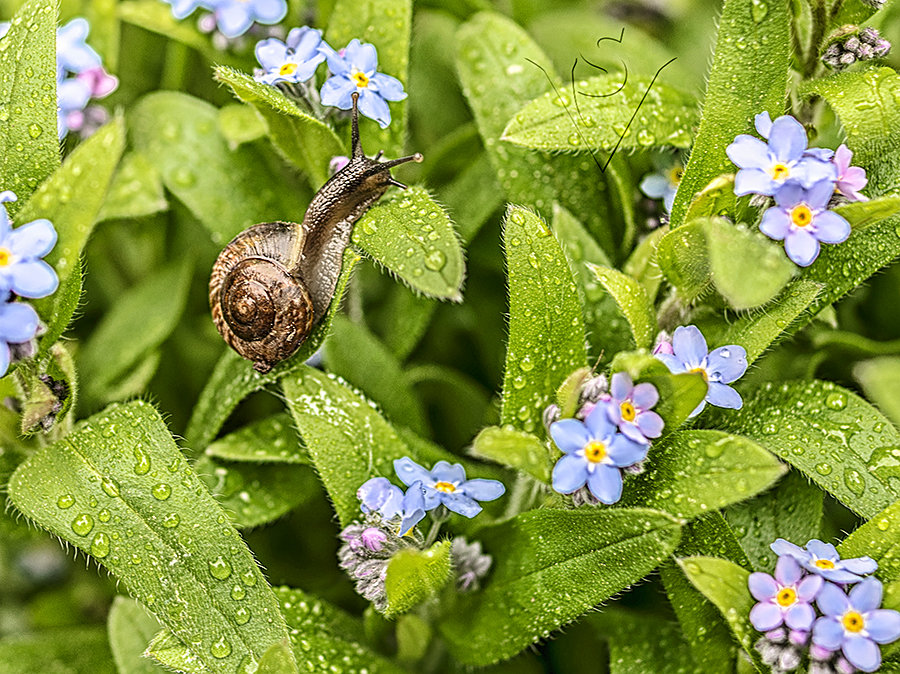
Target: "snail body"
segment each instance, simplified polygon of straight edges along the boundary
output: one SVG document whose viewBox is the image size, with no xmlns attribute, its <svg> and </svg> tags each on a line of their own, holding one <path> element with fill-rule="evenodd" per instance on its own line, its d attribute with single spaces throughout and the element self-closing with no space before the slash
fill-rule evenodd
<svg viewBox="0 0 900 674">
<path fill-rule="evenodd" d="M 357 102 L 358 95 L 354 94 L 352 113 L 352 154 L 349 163 L 322 186 L 312 199 L 301 223 L 275 222 L 257 224 L 242 232 L 225 247 L 213 267 L 209 288 L 210 304 L 214 323 L 226 342 L 242 356 L 254 362 L 254 369 L 264 373 L 295 352 L 326 313 L 333 297 L 341 267 L 343 253 L 349 242 L 354 223 L 393 185 L 405 188 L 390 175 L 390 168 L 403 163 L 422 160 L 421 154 L 381 162 L 381 152 L 374 159 L 364 156 L 359 137 Z"/>
</svg>

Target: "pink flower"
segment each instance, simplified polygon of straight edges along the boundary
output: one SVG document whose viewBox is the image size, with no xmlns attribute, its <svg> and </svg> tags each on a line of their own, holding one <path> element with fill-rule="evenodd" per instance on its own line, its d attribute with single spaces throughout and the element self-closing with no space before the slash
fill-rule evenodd
<svg viewBox="0 0 900 674">
<path fill-rule="evenodd" d="M 849 166 L 853 153 L 845 144 L 841 144 L 837 149 L 832 160 L 837 170 L 836 191 L 853 201 L 867 201 L 868 197 L 858 192 L 867 185 L 866 171 L 862 168 L 857 166 Z"/>
</svg>

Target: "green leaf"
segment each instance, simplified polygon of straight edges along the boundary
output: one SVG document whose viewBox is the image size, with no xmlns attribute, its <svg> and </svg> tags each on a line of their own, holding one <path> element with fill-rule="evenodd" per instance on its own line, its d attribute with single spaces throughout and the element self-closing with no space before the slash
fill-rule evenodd
<svg viewBox="0 0 900 674">
<path fill-rule="evenodd" d="M 744 405 L 741 410 L 718 413 L 709 422 L 724 430 L 746 435 L 798 469 L 852 510 L 866 517 L 872 517 L 900 497 L 900 433 L 883 415 L 857 395 L 830 382 L 812 381 L 786 383 L 780 386 L 768 384 L 744 395 Z"/>
<path fill-rule="evenodd" d="M 729 325 L 723 325 L 720 332 L 709 331 L 705 333 L 710 343 L 742 345 L 746 350 L 748 363 L 752 364 L 770 345 L 780 337 L 788 334 L 799 323 L 803 322 L 804 312 L 820 297 L 822 285 L 801 278 L 787 287 L 775 301 L 765 307 L 753 311 L 738 319 Z"/>
<path fill-rule="evenodd" d="M 644 149 L 652 147 L 688 148 L 691 143 L 691 132 L 699 120 L 697 102 L 693 96 L 658 80 L 652 86 L 652 94 L 642 101 L 651 87 L 649 77 L 630 77 L 620 72 L 592 77 L 576 85 L 580 117 L 576 112 L 571 85 L 543 94 L 521 109 L 509 122 L 503 132 L 502 140 L 532 149 L 574 152 L 596 149 L 611 150 L 617 146 L 621 149 Z"/>
<path fill-rule="evenodd" d="M 352 671 L 367 671 L 371 674 L 406 674 L 405 670 L 355 640 L 365 634 L 362 622 L 334 606 L 301 590 L 283 587 L 274 589 L 291 633 L 291 640 L 297 661 L 302 671 L 314 674 L 332 674 L 335 662 Z"/>
<path fill-rule="evenodd" d="M 138 401 L 124 405 L 114 405 L 84 422 L 63 441 L 40 450 L 18 468 L 10 480 L 9 498 L 20 511 L 101 563 L 186 644 L 191 644 L 191 654 L 212 672 L 233 672 L 244 658 L 257 659 L 271 643 L 288 636 L 277 602 L 248 549 L 228 522 L 222 509 L 205 489 L 176 446 L 158 413 L 148 404 Z M 234 600 L 233 587 L 239 584 L 244 599 Z M 172 596 L 171 587 L 179 588 L 179 595 Z"/>
<path fill-rule="evenodd" d="M 654 308 L 641 284 L 629 276 L 612 268 L 595 265 L 589 263 L 589 267 L 597 279 L 616 302 L 618 306 L 628 321 L 631 328 L 635 343 L 638 348 L 648 348 L 652 346 L 658 330 Z"/>
<path fill-rule="evenodd" d="M 509 202 L 531 207 L 548 216 L 554 201 L 558 201 L 584 223 L 607 252 L 615 250 L 614 218 L 607 195 L 607 182 L 589 155 L 565 155 L 533 151 L 500 141 L 505 124 L 525 104 L 548 90 L 550 84 L 542 71 L 528 63 L 526 58 L 547 68 L 551 65 L 547 57 L 523 29 L 502 15 L 490 12 L 480 12 L 460 27 L 457 33 L 457 68 L 463 91 L 473 112 L 481 137 L 502 189 Z"/>
<path fill-rule="evenodd" d="M 260 660 L 257 674 L 299 674 L 289 641 L 285 641 L 274 644 L 269 648 Z"/>
<path fill-rule="evenodd" d="M 866 395 L 896 426 L 900 427 L 900 357 L 881 357 L 860 362 L 855 366 L 853 372 L 855 377 L 861 384 Z"/>
<path fill-rule="evenodd" d="M 105 629 L 101 627 L 66 627 L 39 631 L 26 636 L 11 636 L 0 640 L 0 672 L 43 672 L 49 674 L 118 674 L 111 655 Z"/>
<path fill-rule="evenodd" d="M 692 671 L 699 671 L 686 641 L 678 626 L 659 615 L 626 610 L 616 607 L 611 607 L 598 614 L 587 618 L 586 622 L 597 627 L 600 634 L 607 637 L 610 651 L 609 674 L 646 674 L 650 672 L 657 674 L 681 674 Z"/>
<path fill-rule="evenodd" d="M 503 523 L 479 531 L 486 553 L 493 555 L 494 565 L 481 592 L 460 596 L 440 626 L 450 651 L 460 662 L 475 666 L 488 665 L 510 657 L 581 615 L 609 597 L 641 579 L 674 550 L 680 536 L 680 527 L 667 515 L 648 510 L 560 510 L 547 509 L 527 512 Z"/>
<path fill-rule="evenodd" d="M 81 300 L 83 277 L 82 264 L 80 260 L 75 268 L 60 285 L 53 296 L 53 305 L 46 321 L 48 328 L 46 333 L 39 339 L 39 353 L 43 354 L 49 352 L 67 328 Z"/>
<path fill-rule="evenodd" d="M 825 99 L 838 116 L 846 134 L 846 143 L 853 152 L 853 163 L 866 169 L 869 181 L 867 192 L 872 196 L 895 192 L 900 188 L 900 140 L 896 131 L 900 124 L 900 106 L 896 106 L 894 93 L 900 85 L 900 76 L 892 68 L 874 66 L 862 70 L 840 73 L 821 79 L 809 81 L 802 87 L 800 93 L 805 96 L 818 95 Z"/>
<path fill-rule="evenodd" d="M 823 513 L 823 492 L 798 471 L 790 471 L 775 488 L 753 499 L 730 507 L 725 511 L 725 515 L 741 546 L 746 552 L 754 568 L 761 571 L 772 571 L 776 562 L 776 555 L 769 547 L 778 537 L 801 544 L 811 539 L 820 537 L 820 529 Z"/>
<path fill-rule="evenodd" d="M 461 288 L 465 273 L 465 264 L 461 245 L 448 215 L 431 197 L 425 188 L 414 186 L 404 191 L 393 193 L 368 210 L 355 225 L 351 241 L 414 290 L 427 296 L 461 302 Z"/>
<path fill-rule="evenodd" d="M 868 521 L 851 533 L 838 547 L 838 551 L 843 559 L 867 556 L 873 558 L 879 564 L 875 575 L 885 582 L 900 580 L 900 539 L 897 535 L 897 531 L 900 526 L 900 500 L 876 514 Z M 798 544 L 803 539 L 797 539 Z"/>
<path fill-rule="evenodd" d="M 414 665 L 425 656 L 430 645 L 433 631 L 430 624 L 414 613 L 402 615 L 397 621 L 396 636 L 398 645 L 396 658 L 407 665 Z"/>
<path fill-rule="evenodd" d="M 109 185 L 123 149 L 125 140 L 124 126 L 121 119 L 116 119 L 99 130 L 90 138 L 79 145 L 62 166 L 49 177 L 32 196 L 16 217 L 17 222 L 24 223 L 47 217 L 54 225 L 59 238 L 44 260 L 55 269 L 62 286 L 79 265 L 80 256 L 95 223 Z M 57 323 L 68 322 L 72 315 L 63 310 L 69 300 L 64 294 L 54 296 L 35 301 L 35 308 L 53 332 L 61 331 Z M 51 346 L 51 342 L 44 338 L 42 345 L 44 351 Z"/>
<path fill-rule="evenodd" d="M 446 204 L 447 210 L 452 214 L 460 236 L 466 245 L 472 241 L 489 218 L 504 203 L 503 192 L 497 181 L 495 172 L 483 151 L 478 158 L 471 162 L 446 185 L 440 192 L 441 201 Z"/>
<path fill-rule="evenodd" d="M 267 134 L 268 128 L 266 123 L 253 106 L 236 103 L 231 103 L 220 108 L 218 115 L 218 126 L 223 136 L 228 142 L 230 148 L 234 149 L 243 144 L 264 138 Z"/>
<path fill-rule="evenodd" d="M 166 670 L 143 655 L 148 645 L 161 628 L 159 622 L 142 606 L 134 600 L 123 596 L 117 596 L 110 609 L 107 626 L 110 646 L 115 664 L 120 674 L 163 674 Z"/>
<path fill-rule="evenodd" d="M 622 267 L 623 271 L 639 281 L 644 287 L 651 302 L 655 301 L 663 275 L 660 269 L 658 257 L 658 249 L 661 239 L 668 231 L 668 226 L 661 226 L 651 232 L 640 240 Z"/>
<path fill-rule="evenodd" d="M 557 389 L 569 373 L 586 364 L 583 318 L 575 285 L 565 257 L 558 242 L 542 219 L 528 210 L 510 205 L 505 221 L 504 232 L 510 299 L 510 321 L 504 380 L 501 418 L 503 425 L 510 424 L 527 432 L 543 434 L 541 418 L 544 408 L 553 401 Z"/>
<path fill-rule="evenodd" d="M 628 480 L 622 506 L 638 505 L 666 512 L 681 519 L 690 519 L 748 498 L 766 489 L 786 472 L 786 467 L 758 444 L 748 439 L 716 431 L 689 430 L 672 432 L 663 440 L 652 445 L 645 472 Z"/>
<path fill-rule="evenodd" d="M 428 412 L 428 419 L 432 428 L 431 437 L 440 438 L 443 445 L 452 448 L 468 446 L 474 434 L 482 428 L 487 419 L 496 420 L 496 413 L 490 395 L 481 384 L 460 371 L 439 365 L 426 364 L 409 367 L 405 373 Z"/>
<path fill-rule="evenodd" d="M 328 313 L 293 356 L 263 375 L 254 370 L 251 362 L 242 358 L 230 348 L 225 351 L 215 367 L 194 408 L 186 433 L 188 445 L 196 450 L 204 449 L 215 437 L 236 406 L 249 395 L 280 379 L 304 363 L 321 345 L 328 333 L 334 316 L 337 312 L 351 275 L 360 258 L 356 253 L 348 249 L 344 254 L 342 269 Z"/>
<path fill-rule="evenodd" d="M 303 365 L 282 380 L 282 388 L 299 433 L 335 507 L 342 527 L 360 515 L 359 503 L 356 493 L 360 485 L 373 476 L 394 475 L 393 460 L 406 456 L 421 464 L 431 464 L 441 459 L 456 461 L 460 460 L 449 453 L 405 441 L 365 397 L 335 377 Z"/>
<path fill-rule="evenodd" d="M 759 666 L 759 656 L 753 648 L 753 644 L 758 635 L 749 620 L 749 613 L 755 602 L 750 594 L 747 583 L 749 572 L 729 560 L 710 557 L 698 557 L 679 558 L 678 563 L 691 583 L 710 601 L 717 607 L 744 649 Z"/>
<path fill-rule="evenodd" d="M 839 205 L 833 210 L 848 220 L 853 228 L 861 228 L 900 213 L 900 196 L 882 196 L 866 201 L 851 202 Z"/>
<path fill-rule="evenodd" d="M 794 276 L 796 267 L 786 255 L 781 245 L 776 244 L 760 233 L 751 231 L 743 226 L 736 226 L 722 218 L 710 218 L 703 221 L 711 275 L 715 287 L 735 309 L 750 309 L 766 303 L 773 299 Z"/>
<path fill-rule="evenodd" d="M 111 394 L 119 381 L 131 373 L 136 365 L 164 342 L 175 328 L 184 309 L 192 270 L 191 260 L 182 260 L 154 272 L 140 283 L 125 292 L 99 322 L 79 354 L 78 363 L 84 386 L 84 396 L 94 404 L 103 404 L 112 401 Z M 138 325 L 143 326 L 139 331 L 134 328 Z"/>
<path fill-rule="evenodd" d="M 355 38 L 374 45 L 378 51 L 378 71 L 397 78 L 406 88 L 408 81 L 409 54 L 412 18 L 412 0 L 336 0 L 329 20 L 326 35 L 328 43 L 339 50 Z M 389 104 L 392 119 L 389 127 L 378 132 L 370 142 L 378 145 L 388 156 L 399 155 L 402 151 L 407 129 L 407 105 L 406 100 Z"/>
<path fill-rule="evenodd" d="M 386 617 L 392 617 L 407 612 L 439 591 L 450 580 L 451 570 L 451 541 L 442 541 L 435 544 L 427 550 L 403 549 L 393 555 L 387 567 L 385 582 L 385 589 L 387 598 Z"/>
<path fill-rule="evenodd" d="M 128 219 L 142 217 L 164 211 L 168 209 L 168 203 L 165 197 L 163 185 L 158 169 L 144 155 L 132 151 L 124 156 L 113 178 L 104 202 L 97 217 L 98 222 L 115 219 Z"/>
<path fill-rule="evenodd" d="M 266 124 L 270 138 L 282 155 L 309 176 L 311 185 L 315 190 L 330 178 L 329 163 L 332 157 L 344 154 L 345 148 L 335 132 L 327 125 L 303 111 L 277 87 L 258 82 L 250 76 L 232 68 L 220 66 L 213 71 L 215 79 L 230 86 L 238 99 L 253 106 Z"/>
<path fill-rule="evenodd" d="M 268 464 L 255 464 L 244 462 L 227 463 L 202 455 L 194 465 L 194 469 L 211 493 L 226 511 L 236 528 L 250 528 L 271 522 L 304 503 L 321 491 L 316 477 L 310 468 L 303 466 Z"/>
<path fill-rule="evenodd" d="M 342 315 L 336 315 L 333 324 L 333 334 L 325 343 L 325 361 L 328 371 L 341 377 L 364 392 L 381 407 L 387 417 L 396 423 L 408 426 L 419 433 L 425 433 L 426 424 L 424 409 L 412 387 L 412 383 L 398 361 L 378 338 L 363 325 L 354 322 Z"/>
<path fill-rule="evenodd" d="M 174 194 L 209 231 L 214 242 L 222 246 L 241 231 L 256 223 L 279 220 L 298 221 L 302 218 L 303 204 L 290 190 L 278 189 L 284 182 L 252 147 L 244 146 L 232 151 L 218 129 L 218 110 L 206 102 L 183 93 L 171 92 L 156 92 L 143 97 L 131 110 L 128 117 L 130 137 L 133 146 L 158 168 L 167 189 Z"/>
<path fill-rule="evenodd" d="M 473 440 L 471 452 L 475 455 L 524 472 L 544 483 L 549 483 L 551 471 L 550 453 L 544 443 L 538 437 L 511 427 L 487 426 Z"/>
<path fill-rule="evenodd" d="M 750 131 L 753 117 L 763 111 L 769 111 L 774 119 L 784 111 L 791 51 L 790 35 L 791 15 L 787 0 L 771 0 L 762 4 L 757 0 L 726 0 L 720 19 L 712 66 L 702 107 L 703 113 L 696 139 L 673 205 L 671 223 L 673 229 L 683 225 L 686 211 L 695 194 L 719 174 L 732 172 L 734 168 L 724 151 L 738 134 Z"/>
<path fill-rule="evenodd" d="M 305 448 L 301 443 L 293 425 L 293 421 L 288 413 L 282 412 L 249 424 L 219 439 L 207 446 L 204 453 L 208 456 L 230 461 L 264 463 L 310 464 L 310 460 Z"/>
<path fill-rule="evenodd" d="M 0 173 L 4 190 L 12 190 L 18 197 L 18 202 L 8 202 L 6 207 L 11 216 L 15 215 L 36 188 L 57 169 L 61 161 L 57 131 L 56 89 L 56 35 L 58 8 L 57 3 L 33 0 L 22 6 L 13 19 L 8 32 L 0 41 L 0 164 Z M 74 191 L 80 198 L 84 196 L 78 191 Z M 17 217 L 18 222 L 29 222 Z"/>
<path fill-rule="evenodd" d="M 657 252 L 659 266 L 666 278 L 678 291 L 680 296 L 687 301 L 691 301 L 699 297 L 708 287 L 711 281 L 711 272 L 709 260 L 706 250 L 706 240 L 704 232 L 705 219 L 697 219 L 681 227 L 671 230 L 660 239 Z"/>
</svg>

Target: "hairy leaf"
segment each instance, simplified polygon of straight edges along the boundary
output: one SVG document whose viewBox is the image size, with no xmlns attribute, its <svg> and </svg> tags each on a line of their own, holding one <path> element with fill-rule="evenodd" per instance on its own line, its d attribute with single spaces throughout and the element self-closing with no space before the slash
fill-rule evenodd
<svg viewBox="0 0 900 674">
<path fill-rule="evenodd" d="M 576 83 L 575 90 L 579 109 L 575 109 L 572 86 L 568 86 L 543 94 L 520 110 L 508 123 L 503 133 L 502 140 L 533 149 L 569 152 L 596 149 L 611 150 L 618 145 L 620 149 L 659 147 L 688 148 L 691 143 L 691 131 L 699 120 L 697 103 L 693 96 L 658 80 L 651 86 L 651 77 L 631 77 L 618 73 L 611 73 Z M 649 89 L 653 94 L 645 97 Z"/>
<path fill-rule="evenodd" d="M 510 657 L 581 615 L 597 604 L 642 578 L 673 551 L 679 540 L 680 528 L 668 515 L 649 510 L 583 510 L 569 511 L 547 509 L 527 512 L 503 523 L 480 530 L 480 537 L 487 552 L 493 555 L 494 565 L 481 592 L 460 596 L 439 627 L 452 654 L 463 663 L 476 666 L 488 665 Z"/>
<path fill-rule="evenodd" d="M 61 164 L 57 131 L 56 88 L 56 36 L 58 5 L 54 2 L 32 0 L 21 7 L 13 19 L 6 35 L 0 39 L 0 165 L 3 189 L 14 191 L 19 201 L 5 204 L 11 216 L 19 210 L 38 186 Z M 29 222 L 17 217 L 18 222 Z"/>
<path fill-rule="evenodd" d="M 506 357 L 501 418 L 503 424 L 510 424 L 527 432 L 543 435 L 541 418 L 544 408 L 553 401 L 556 390 L 569 373 L 585 364 L 586 359 L 583 321 L 575 284 L 559 243 L 539 216 L 523 208 L 510 205 L 506 217 L 504 235 L 509 282 L 510 304 L 510 334 Z"/>
<path fill-rule="evenodd" d="M 709 259 L 706 253 L 706 241 L 704 231 L 705 219 L 697 219 L 681 227 L 671 230 L 660 239 L 657 252 L 659 266 L 665 276 L 678 291 L 680 296 L 687 301 L 695 300 L 707 289 L 711 281 L 711 272 Z"/>
<path fill-rule="evenodd" d="M 694 195 L 720 174 L 731 172 L 734 168 L 725 153 L 725 149 L 739 133 L 749 133 L 754 115 L 767 110 L 775 119 L 784 109 L 788 80 L 788 69 L 791 52 L 790 34 L 791 16 L 787 0 L 773 0 L 763 3 L 758 0 L 726 0 L 720 17 L 712 67 L 708 80 L 701 121 L 694 145 L 673 205 L 671 223 L 674 229 L 685 223 L 684 216 Z"/>
<path fill-rule="evenodd" d="M 110 646 L 115 664 L 120 674 L 163 674 L 166 670 L 143 655 L 154 636 L 159 632 L 161 625 L 144 607 L 134 600 L 123 596 L 117 596 L 110 609 L 107 626 Z"/>
<path fill-rule="evenodd" d="M 24 514 L 100 562 L 189 647 L 191 654 L 211 672 L 233 672 L 243 660 L 259 658 L 270 643 L 288 636 L 278 605 L 248 548 L 226 520 L 226 514 L 207 491 L 179 451 L 158 413 L 148 404 L 138 401 L 124 405 L 114 405 L 79 425 L 77 430 L 60 442 L 40 450 L 18 468 L 10 480 L 10 499 Z M 239 588 L 241 599 L 235 599 L 234 588 Z"/>
<path fill-rule="evenodd" d="M 286 641 L 273 644 L 266 652 L 260 660 L 259 666 L 257 670 L 257 674 L 300 674 L 289 642 L 285 640 Z"/>
<path fill-rule="evenodd" d="M 451 570 L 451 541 L 442 541 L 435 544 L 427 550 L 404 549 L 394 554 L 388 565 L 385 581 L 385 590 L 388 602 L 385 612 L 385 616 L 392 617 L 407 612 L 440 590 L 450 580 Z"/>
<path fill-rule="evenodd" d="M 622 506 L 638 505 L 664 511 L 678 518 L 689 519 L 746 499 L 767 488 L 785 472 L 785 467 L 771 454 L 753 441 L 717 431 L 689 430 L 673 432 L 651 447 L 645 472 L 627 480 Z"/>
<path fill-rule="evenodd" d="M 105 629 L 101 627 L 67 627 L 39 631 L 25 636 L 11 636 L 0 640 L 0 672 L 40 672 L 51 674 L 118 674 L 111 655 Z"/>
<path fill-rule="evenodd" d="M 360 257 L 350 249 L 344 252 L 342 269 L 331 304 L 326 315 L 295 354 L 265 375 L 258 373 L 249 361 L 242 358 L 230 348 L 225 351 L 215 367 L 194 408 L 186 433 L 188 445 L 195 450 L 202 450 L 213 440 L 235 407 L 247 396 L 277 381 L 300 366 L 316 352 L 329 332 L 332 320 L 338 309 L 352 273 Z"/>
<path fill-rule="evenodd" d="M 550 454 L 546 446 L 537 436 L 510 427 L 487 426 L 473 439 L 472 452 L 475 456 L 482 457 L 524 472 L 542 482 L 549 483 L 551 471 Z"/>
<path fill-rule="evenodd" d="M 866 517 L 873 517 L 900 497 L 900 433 L 884 416 L 857 395 L 830 382 L 812 381 L 786 383 L 779 386 L 766 384 L 745 396 L 742 410 L 716 414 L 711 420 L 719 428 L 751 437 L 802 472 L 852 510 Z"/>
<path fill-rule="evenodd" d="M 98 222 L 107 220 L 136 218 L 154 214 L 168 209 L 161 177 L 156 166 L 140 153 L 132 151 L 124 156 L 113 178 L 104 202 L 97 217 Z"/>
<path fill-rule="evenodd" d="M 258 82 L 251 76 L 228 67 L 220 66 L 215 69 L 215 79 L 230 86 L 238 99 L 253 106 L 265 122 L 272 142 L 285 158 L 308 174 L 312 188 L 317 189 L 330 178 L 329 163 L 332 157 L 343 154 L 346 150 L 340 140 L 331 128 L 311 115 L 303 111 L 277 87 Z"/>
<path fill-rule="evenodd" d="M 461 245 L 448 215 L 431 197 L 424 188 L 414 186 L 405 191 L 392 193 L 365 213 L 356 224 L 351 240 L 377 262 L 415 291 L 436 298 L 461 301 L 461 288 L 465 273 L 465 264 Z"/>
<path fill-rule="evenodd" d="M 843 559 L 868 556 L 876 560 L 878 564 L 877 576 L 885 582 L 900 580 L 900 540 L 897 535 L 897 530 L 900 525 L 900 500 L 878 513 L 848 536 L 838 547 L 838 551 Z"/>
<path fill-rule="evenodd" d="M 293 421 L 288 413 L 282 412 L 249 424 L 213 442 L 204 450 L 207 456 L 233 461 L 270 463 L 309 464 L 309 457 L 294 428 Z"/>
<path fill-rule="evenodd" d="M 612 607 L 596 615 L 588 617 L 586 621 L 597 628 L 600 634 L 607 637 L 610 650 L 610 674 L 645 674 L 652 671 L 656 674 L 682 674 L 689 671 L 698 671 L 689 647 L 677 624 L 655 614 L 624 610 L 617 607 Z"/>
<path fill-rule="evenodd" d="M 650 348 L 658 331 L 654 309 L 642 285 L 629 276 L 612 268 L 589 264 L 590 269 L 616 303 L 630 324 L 635 344 L 639 348 Z"/>
<path fill-rule="evenodd" d="M 900 357 L 882 357 L 859 362 L 854 368 L 854 375 L 861 384 L 867 396 L 896 426 L 900 427 Z"/>
</svg>

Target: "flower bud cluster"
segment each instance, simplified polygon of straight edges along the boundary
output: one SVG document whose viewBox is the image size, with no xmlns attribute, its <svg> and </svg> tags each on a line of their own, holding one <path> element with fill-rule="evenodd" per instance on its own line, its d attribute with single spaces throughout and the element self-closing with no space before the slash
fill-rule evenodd
<svg viewBox="0 0 900 674">
<path fill-rule="evenodd" d="M 890 42 L 881 36 L 877 29 L 869 27 L 861 29 L 855 26 L 845 26 L 832 37 L 822 57 L 823 64 L 836 71 L 842 70 L 858 61 L 866 61 L 884 57 L 889 53 L 891 46 Z"/>
</svg>

